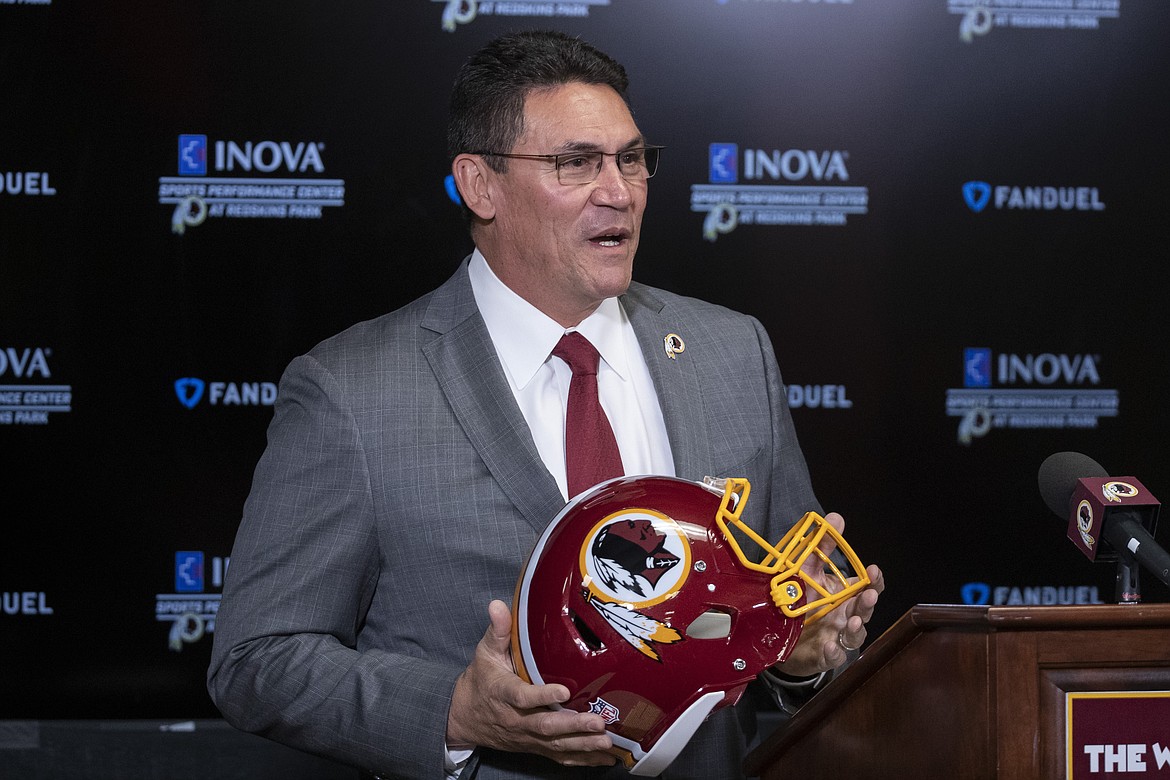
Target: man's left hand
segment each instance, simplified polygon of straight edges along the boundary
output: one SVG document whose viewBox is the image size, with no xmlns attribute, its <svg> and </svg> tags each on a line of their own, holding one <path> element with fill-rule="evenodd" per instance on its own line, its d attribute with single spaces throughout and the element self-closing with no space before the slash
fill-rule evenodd
<svg viewBox="0 0 1170 780">
<path fill-rule="evenodd" d="M 859 649 L 867 636 L 867 623 L 871 619 L 880 594 L 884 589 L 884 576 L 878 565 L 871 565 L 865 568 L 871 583 L 857 594 L 811 624 L 806 624 L 791 655 L 775 668 L 789 676 L 804 677 L 835 669 L 846 662 L 849 652 Z M 827 587 L 831 587 L 816 557 L 810 555 L 810 563 L 802 575 L 814 577 Z M 839 513 L 829 513 L 824 518 L 840 532 L 844 527 L 844 519 Z"/>
</svg>

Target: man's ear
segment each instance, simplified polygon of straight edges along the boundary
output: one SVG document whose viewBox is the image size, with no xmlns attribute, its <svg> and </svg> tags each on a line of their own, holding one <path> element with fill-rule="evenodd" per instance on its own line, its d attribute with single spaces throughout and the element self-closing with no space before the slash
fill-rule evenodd
<svg viewBox="0 0 1170 780">
<path fill-rule="evenodd" d="M 487 166 L 482 156 L 467 154 L 459 154 L 452 162 L 452 173 L 461 198 L 469 210 L 482 220 L 491 220 L 495 214 L 495 205 L 492 201 L 492 182 L 496 173 Z"/>
</svg>

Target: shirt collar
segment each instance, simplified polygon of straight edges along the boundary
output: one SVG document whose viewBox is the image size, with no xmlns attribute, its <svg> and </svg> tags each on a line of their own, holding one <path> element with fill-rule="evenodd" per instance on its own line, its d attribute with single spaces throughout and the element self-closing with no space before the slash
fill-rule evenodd
<svg viewBox="0 0 1170 780">
<path fill-rule="evenodd" d="M 508 288 L 493 272 L 478 248 L 472 254 L 468 271 L 475 300 L 510 382 L 517 389 L 525 388 L 548 358 L 566 329 Z M 617 298 L 608 298 L 588 317 L 575 328 L 593 344 L 607 365 L 624 380 L 629 377 L 624 331 L 630 327 L 626 315 Z"/>
</svg>

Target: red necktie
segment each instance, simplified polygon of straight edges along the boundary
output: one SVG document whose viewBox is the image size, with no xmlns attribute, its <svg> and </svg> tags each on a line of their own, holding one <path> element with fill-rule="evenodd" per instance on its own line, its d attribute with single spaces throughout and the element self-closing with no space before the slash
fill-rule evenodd
<svg viewBox="0 0 1170 780">
<path fill-rule="evenodd" d="M 604 480 L 624 474 L 620 453 L 611 425 L 599 402 L 597 380 L 599 354 L 590 342 L 578 332 L 564 334 L 552 354 L 567 362 L 573 374 L 569 389 L 566 420 L 565 444 L 568 492 L 570 498 Z"/>
</svg>

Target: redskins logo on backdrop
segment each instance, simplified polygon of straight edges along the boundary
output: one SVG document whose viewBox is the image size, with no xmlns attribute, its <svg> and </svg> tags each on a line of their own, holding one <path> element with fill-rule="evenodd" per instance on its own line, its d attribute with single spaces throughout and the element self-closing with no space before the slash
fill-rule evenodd
<svg viewBox="0 0 1170 780">
<path fill-rule="evenodd" d="M 1014 28 L 1030 30 L 1098 30 L 1102 19 L 1116 19 L 1120 17 L 1121 0 L 1097 0 L 1076 3 L 1075 9 L 1072 2 L 1054 3 L 1049 0 L 947 0 L 948 13 L 960 16 L 959 37 L 962 42 L 969 43 L 989 34 L 996 28 Z"/>
<path fill-rule="evenodd" d="M 579 0 L 575 2 L 528 2 L 477 0 L 429 0 L 444 5 L 441 20 L 441 28 L 447 32 L 455 32 L 459 26 L 469 24 L 479 16 L 516 17 L 530 17 L 542 19 L 553 17 L 583 18 L 589 16 L 592 6 L 610 6 L 610 0 Z"/>
</svg>

